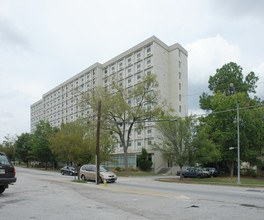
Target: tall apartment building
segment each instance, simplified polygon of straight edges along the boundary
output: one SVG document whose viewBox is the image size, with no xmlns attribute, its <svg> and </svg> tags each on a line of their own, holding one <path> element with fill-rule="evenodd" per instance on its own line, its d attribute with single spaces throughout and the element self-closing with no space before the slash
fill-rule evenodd
<svg viewBox="0 0 264 220">
<path fill-rule="evenodd" d="M 139 82 L 144 74 L 153 73 L 157 75 L 157 79 L 161 96 L 167 100 L 175 110 L 176 115 L 180 116 L 184 116 L 188 114 L 188 86 L 187 51 L 178 43 L 168 46 L 156 37 L 153 36 L 146 40 L 117 56 L 103 64 L 96 63 L 44 94 L 41 100 L 31 105 L 31 133 L 35 130 L 37 123 L 41 120 L 49 121 L 52 126 L 59 126 L 63 122 L 65 123 L 74 121 L 79 118 L 89 114 L 90 109 L 83 110 L 77 104 L 81 96 L 75 93 L 77 87 L 81 91 L 86 91 L 97 86 L 108 87 L 112 81 L 116 81 L 127 89 L 132 88 Z M 142 146 L 147 149 L 153 162 L 153 168 L 157 171 L 162 168 L 170 166 L 167 161 L 163 160 L 159 152 L 156 152 L 151 149 L 151 144 L 155 141 L 156 133 L 153 122 L 147 122 L 145 131 L 132 131 L 131 138 L 131 142 L 128 149 L 129 154 L 128 161 L 130 167 L 136 167 L 136 158 L 141 152 Z M 119 143 L 113 155 L 115 163 L 108 162 L 107 166 L 123 166 L 123 151 L 122 147 Z"/>
</svg>

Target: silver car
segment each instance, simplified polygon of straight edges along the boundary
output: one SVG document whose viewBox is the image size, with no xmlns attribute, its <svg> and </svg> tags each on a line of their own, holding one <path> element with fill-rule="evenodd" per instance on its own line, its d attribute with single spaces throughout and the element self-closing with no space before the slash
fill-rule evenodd
<svg viewBox="0 0 264 220">
<path fill-rule="evenodd" d="M 94 165 L 86 164 L 82 166 L 80 170 L 80 176 L 82 180 L 90 180 L 95 181 L 96 179 L 96 166 Z M 100 166 L 100 178 L 99 176 L 100 182 L 104 182 L 105 179 L 106 181 L 107 182 L 114 182 L 118 179 L 117 178 L 116 174 L 115 174 L 106 167 L 104 166 Z"/>
</svg>

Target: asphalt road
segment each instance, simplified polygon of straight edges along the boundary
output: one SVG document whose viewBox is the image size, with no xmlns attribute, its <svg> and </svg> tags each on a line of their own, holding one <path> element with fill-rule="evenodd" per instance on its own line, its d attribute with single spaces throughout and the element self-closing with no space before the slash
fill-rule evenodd
<svg viewBox="0 0 264 220">
<path fill-rule="evenodd" d="M 58 173 L 48 172 L 21 168 L 17 168 L 17 182 L 9 187 L 0 197 L 0 220 L 33 219 L 127 219 L 224 219 L 263 219 L 264 213 L 264 188 L 252 188 L 185 184 L 167 183 L 154 181 L 152 177 L 119 178 L 116 183 L 104 185 L 96 185 L 92 182 L 84 183 L 78 183 L 70 182 L 74 177 L 64 176 Z"/>
</svg>

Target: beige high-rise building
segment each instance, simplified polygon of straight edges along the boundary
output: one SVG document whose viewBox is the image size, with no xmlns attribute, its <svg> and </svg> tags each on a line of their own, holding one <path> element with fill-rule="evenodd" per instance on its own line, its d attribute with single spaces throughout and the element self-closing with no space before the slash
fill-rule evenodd
<svg viewBox="0 0 264 220">
<path fill-rule="evenodd" d="M 186 50 L 178 43 L 168 46 L 156 37 L 153 36 L 103 64 L 96 63 L 44 94 L 41 100 L 31 105 L 31 133 L 35 130 L 37 123 L 41 120 L 49 121 L 52 126 L 60 126 L 63 121 L 65 123 L 74 121 L 89 114 L 90 109 L 83 110 L 77 104 L 81 98 L 80 94 L 76 94 L 76 88 L 82 91 L 86 91 L 97 86 L 108 87 L 113 80 L 128 89 L 131 88 L 139 82 L 144 74 L 153 73 L 157 75 L 157 79 L 161 96 L 168 101 L 175 110 L 175 114 L 183 117 L 188 114 L 188 77 L 187 60 L 188 54 Z M 170 163 L 163 160 L 159 152 L 155 152 L 151 149 L 151 145 L 155 140 L 155 136 L 154 122 L 147 122 L 146 129 L 140 132 L 132 130 L 131 141 L 128 148 L 129 156 L 128 161 L 130 167 L 136 167 L 136 158 L 141 152 L 142 147 L 146 148 L 153 163 L 153 169 L 157 172 L 163 168 L 170 167 Z M 118 144 L 113 155 L 116 163 L 108 163 L 107 166 L 123 166 L 123 148 Z"/>
</svg>

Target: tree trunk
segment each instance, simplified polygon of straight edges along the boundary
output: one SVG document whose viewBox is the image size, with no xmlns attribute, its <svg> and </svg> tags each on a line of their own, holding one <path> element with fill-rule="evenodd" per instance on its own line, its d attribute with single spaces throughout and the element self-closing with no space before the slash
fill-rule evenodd
<svg viewBox="0 0 264 220">
<path fill-rule="evenodd" d="M 182 173 L 182 166 L 180 166 L 180 180 L 184 179 L 183 178 Z"/>
<path fill-rule="evenodd" d="M 124 146 L 124 168 L 127 169 L 128 169 L 128 159 L 127 148 L 128 147 Z"/>
<path fill-rule="evenodd" d="M 232 161 L 231 164 L 230 176 L 231 180 L 233 178 L 234 170 L 234 161 Z"/>
</svg>

